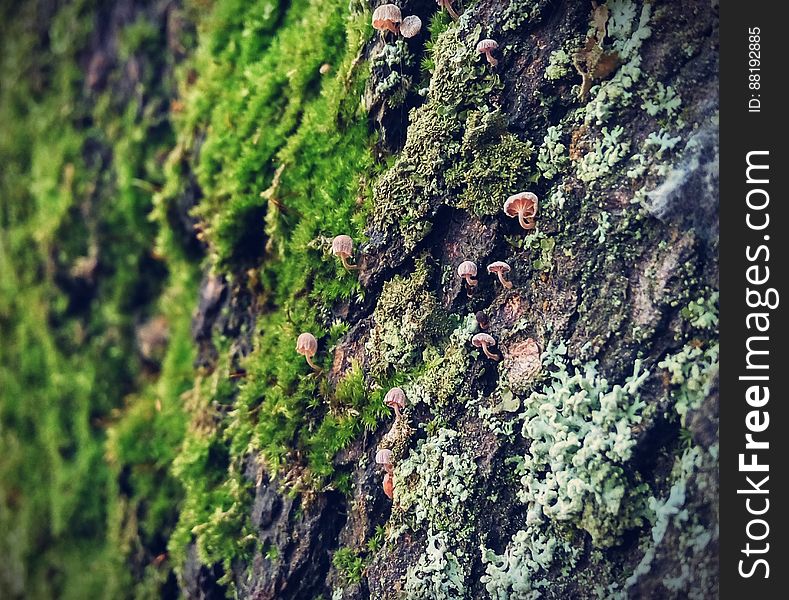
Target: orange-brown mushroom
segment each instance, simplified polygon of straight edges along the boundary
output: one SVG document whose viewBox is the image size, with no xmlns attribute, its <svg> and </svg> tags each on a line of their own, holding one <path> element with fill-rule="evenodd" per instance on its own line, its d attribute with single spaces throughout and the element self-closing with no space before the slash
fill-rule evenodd
<svg viewBox="0 0 789 600">
<path fill-rule="evenodd" d="M 389 31 L 396 35 L 399 33 L 399 27 L 402 20 L 401 12 L 399 7 L 393 4 L 383 4 L 375 9 L 372 16 L 372 24 L 375 29 L 381 31 L 383 36 L 385 31 Z"/>
<path fill-rule="evenodd" d="M 387 472 L 384 476 L 383 483 L 383 490 L 388 498 L 393 499 L 394 486 L 393 475 Z"/>
<path fill-rule="evenodd" d="M 538 207 L 538 197 L 534 194 L 530 192 L 523 192 L 510 196 L 505 202 L 503 208 L 506 215 L 513 218 L 518 217 L 521 227 L 527 230 L 535 228 L 535 218 Z"/>
</svg>

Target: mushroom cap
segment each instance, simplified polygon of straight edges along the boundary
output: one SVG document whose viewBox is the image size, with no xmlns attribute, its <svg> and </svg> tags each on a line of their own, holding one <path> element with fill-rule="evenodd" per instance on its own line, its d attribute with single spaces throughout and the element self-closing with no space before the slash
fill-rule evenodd
<svg viewBox="0 0 789 600">
<path fill-rule="evenodd" d="M 401 23 L 402 19 L 400 8 L 393 4 L 384 4 L 377 7 L 373 13 L 372 18 L 372 24 L 375 29 L 380 30 L 387 29 L 387 25 L 392 24 L 397 24 Z"/>
<path fill-rule="evenodd" d="M 313 356 L 317 351 L 318 344 L 317 340 L 313 334 L 306 332 L 299 335 L 296 346 L 296 351 L 300 354 L 306 356 Z"/>
<path fill-rule="evenodd" d="M 472 277 L 477 275 L 477 267 L 475 263 L 471 261 L 463 261 L 458 267 L 457 272 L 460 277 L 472 276 Z"/>
<path fill-rule="evenodd" d="M 385 405 L 391 408 L 395 408 L 404 409 L 406 402 L 406 396 L 403 390 L 399 387 L 394 387 L 388 391 L 384 399 Z"/>
<path fill-rule="evenodd" d="M 405 38 L 412 38 L 420 33 L 422 25 L 422 21 L 417 15 L 412 15 L 404 18 L 400 26 L 400 33 Z"/>
<path fill-rule="evenodd" d="M 376 464 L 385 465 L 391 465 L 392 461 L 392 451 L 389 449 L 381 448 L 377 450 L 375 460 Z"/>
<path fill-rule="evenodd" d="M 538 204 L 538 197 L 534 194 L 530 192 L 522 192 L 508 197 L 504 204 L 503 209 L 506 215 L 510 217 L 515 217 L 522 213 L 526 216 L 531 217 L 536 215 Z"/>
<path fill-rule="evenodd" d="M 353 251 L 353 241 L 351 237 L 347 235 L 339 235 L 332 239 L 332 252 L 335 256 L 339 256 L 347 258 L 351 256 Z"/>
<path fill-rule="evenodd" d="M 475 50 L 479 53 L 483 53 L 498 49 L 498 44 L 495 40 L 491 39 L 481 39 L 478 43 Z"/>
<path fill-rule="evenodd" d="M 487 266 L 488 273 L 507 273 L 511 271 L 511 268 L 509 264 L 503 261 L 495 261 Z"/>
<path fill-rule="evenodd" d="M 484 333 L 477 333 L 472 338 L 472 344 L 476 347 L 491 346 L 496 345 L 496 341 L 491 335 Z"/>
</svg>

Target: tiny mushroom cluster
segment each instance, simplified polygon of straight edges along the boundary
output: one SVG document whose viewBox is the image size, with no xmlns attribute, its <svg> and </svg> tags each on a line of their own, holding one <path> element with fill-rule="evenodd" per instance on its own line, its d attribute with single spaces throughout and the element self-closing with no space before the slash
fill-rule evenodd
<svg viewBox="0 0 789 600">
<path fill-rule="evenodd" d="M 372 17 L 372 26 L 384 36 L 387 31 L 392 33 L 396 36 L 401 35 L 405 38 L 411 38 L 418 35 L 421 30 L 422 22 L 418 16 L 413 15 L 403 18 L 400 8 L 394 4 L 388 3 L 378 6 L 374 11 Z"/>
<path fill-rule="evenodd" d="M 393 454 L 391 449 L 383 447 L 379 447 L 376 453 L 376 463 L 382 466 L 385 472 L 383 482 L 383 492 L 392 500 L 394 493 L 394 482 L 393 475 L 394 471 L 392 462 Z M 387 393 L 384 398 L 384 404 L 388 407 L 393 409 L 395 413 L 395 423 L 392 428 L 394 431 L 402 418 L 402 412 L 405 408 L 406 404 L 406 396 L 404 391 L 399 387 L 393 387 Z M 389 434 L 383 438 L 385 443 L 391 443 Z"/>
<path fill-rule="evenodd" d="M 398 32 L 407 37 L 417 35 L 421 26 L 421 20 L 415 16 L 401 19 L 400 9 L 392 4 L 384 4 L 376 9 L 373 16 L 373 26 L 382 31 Z M 538 203 L 538 197 L 529 191 L 510 196 L 504 203 L 504 213 L 510 217 L 518 217 L 521 227 L 527 230 L 534 229 Z M 401 431 L 407 434 L 410 430 L 402 412 L 406 406 L 406 393 L 399 387 L 392 387 L 385 396 L 384 404 L 395 412 L 395 418 L 391 430 L 382 438 L 382 444 L 395 447 Z M 481 349 L 487 358 L 497 362 L 503 357 L 494 349 L 497 345 L 496 339 L 486 331 L 490 326 L 490 320 L 487 314 L 481 310 L 474 313 L 477 323 L 482 332 L 475 334 L 471 340 L 473 346 Z M 383 491 L 391 500 L 394 496 L 394 479 L 393 452 L 391 448 L 383 446 L 376 450 L 375 462 L 384 469 Z M 353 258 L 354 242 L 350 236 L 342 234 L 333 238 L 331 246 L 332 254 L 340 259 L 344 268 L 348 270 L 356 270 L 360 266 L 349 261 Z M 321 369 L 312 361 L 318 350 L 318 341 L 312 333 L 304 332 L 297 337 L 296 350 L 314 371 L 320 373 Z M 458 265 L 457 275 L 464 280 L 470 298 L 479 283 L 477 278 L 478 270 L 476 263 L 470 260 L 464 260 Z M 501 285 L 508 290 L 514 286 L 506 277 L 512 268 L 505 261 L 495 261 L 486 266 L 489 274 L 496 274 Z M 485 53 L 491 65 L 495 66 L 497 62 L 490 53 L 499 46 L 492 40 L 482 40 L 477 47 L 478 52 Z M 529 337 L 524 350 L 528 359 L 539 367 L 539 345 Z M 454 19 L 458 17 L 451 8 L 451 0 L 438 0 L 439 5 L 447 9 Z M 324 65 L 321 69 L 322 73 L 329 71 L 330 65 Z"/>
</svg>

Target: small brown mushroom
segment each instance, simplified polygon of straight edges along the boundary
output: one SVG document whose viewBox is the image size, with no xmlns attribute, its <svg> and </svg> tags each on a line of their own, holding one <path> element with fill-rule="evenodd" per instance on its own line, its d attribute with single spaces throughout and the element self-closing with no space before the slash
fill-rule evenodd
<svg viewBox="0 0 789 600">
<path fill-rule="evenodd" d="M 329 63 L 323 63 L 319 69 L 319 71 L 321 75 L 325 75 L 329 73 L 331 71 L 332 67 Z"/>
<path fill-rule="evenodd" d="M 506 215 L 513 218 L 517 216 L 521 227 L 527 230 L 535 228 L 535 218 L 538 207 L 538 197 L 534 194 L 530 192 L 523 192 L 510 196 L 505 202 L 503 208 Z"/>
<path fill-rule="evenodd" d="M 484 311 L 478 311 L 475 313 L 475 317 L 480 328 L 484 330 L 488 328 L 489 324 L 489 319 L 487 315 Z"/>
<path fill-rule="evenodd" d="M 385 31 L 389 31 L 396 35 L 399 33 L 399 26 L 402 20 L 401 12 L 399 7 L 393 4 L 383 4 L 375 9 L 372 16 L 372 24 L 375 29 L 382 32 L 383 36 Z"/>
<path fill-rule="evenodd" d="M 394 486 L 393 475 L 388 472 L 384 474 L 383 485 L 383 490 L 388 498 L 393 499 Z"/>
<path fill-rule="evenodd" d="M 308 364 L 316 371 L 321 371 L 312 361 L 312 357 L 316 354 L 318 345 L 317 339 L 310 333 L 306 332 L 299 335 L 296 346 L 296 351 L 305 357 Z"/>
<path fill-rule="evenodd" d="M 497 261 L 488 265 L 487 268 L 488 273 L 496 273 L 500 282 L 505 288 L 510 289 L 514 285 L 510 281 L 506 279 L 506 274 L 510 272 L 511 268 L 508 263 L 501 261 Z"/>
<path fill-rule="evenodd" d="M 436 0 L 436 1 L 440 8 L 445 8 L 453 20 L 458 21 L 459 17 L 458 13 L 453 9 L 452 4 L 454 0 Z"/>
<path fill-rule="evenodd" d="M 353 255 L 353 241 L 351 237 L 346 235 L 337 235 L 332 241 L 332 253 L 340 258 L 343 265 L 347 270 L 353 270 L 358 269 L 358 265 L 349 264 L 348 259 Z"/>
<path fill-rule="evenodd" d="M 497 361 L 501 358 L 499 354 L 490 351 L 488 347 L 496 345 L 496 340 L 488 334 L 484 333 L 478 333 L 472 337 L 472 345 L 483 350 L 484 354 L 489 358 Z"/>
<path fill-rule="evenodd" d="M 458 276 L 464 279 L 469 288 L 477 286 L 478 282 L 475 278 L 477 274 L 477 267 L 475 263 L 471 261 L 464 261 L 459 265 L 457 270 Z"/>
<path fill-rule="evenodd" d="M 406 403 L 406 396 L 403 390 L 399 387 L 394 387 L 388 391 L 384 399 L 385 405 L 394 410 L 399 419 L 401 412 L 405 407 Z"/>
<path fill-rule="evenodd" d="M 375 459 L 376 463 L 382 466 L 387 473 L 393 473 L 392 457 L 393 453 L 390 449 L 380 448 L 377 451 Z"/>
<path fill-rule="evenodd" d="M 404 18 L 400 26 L 400 33 L 405 38 L 412 38 L 420 33 L 422 25 L 422 21 L 417 15 L 412 15 Z"/>
<path fill-rule="evenodd" d="M 495 40 L 491 39 L 484 39 L 479 41 L 476 47 L 476 51 L 481 54 L 485 54 L 487 60 L 492 67 L 494 67 L 498 64 L 498 60 L 494 57 L 493 58 L 492 52 L 498 49 L 498 44 Z"/>
</svg>

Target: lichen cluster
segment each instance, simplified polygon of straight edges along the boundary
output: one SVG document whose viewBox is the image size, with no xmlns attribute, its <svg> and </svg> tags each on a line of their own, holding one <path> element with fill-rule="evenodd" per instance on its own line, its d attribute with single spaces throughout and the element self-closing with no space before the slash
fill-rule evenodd
<svg viewBox="0 0 789 600">
<path fill-rule="evenodd" d="M 409 597 L 429 599 L 436 598 L 447 599 L 461 597 L 465 594 L 470 567 L 468 548 L 475 517 L 470 508 L 472 501 L 471 494 L 475 487 L 476 465 L 463 450 L 458 432 L 441 427 L 435 434 L 419 443 L 416 449 L 395 469 L 396 518 L 409 528 L 426 533 L 425 550 L 416 563 L 409 568 L 405 578 L 405 588 Z"/>
</svg>

